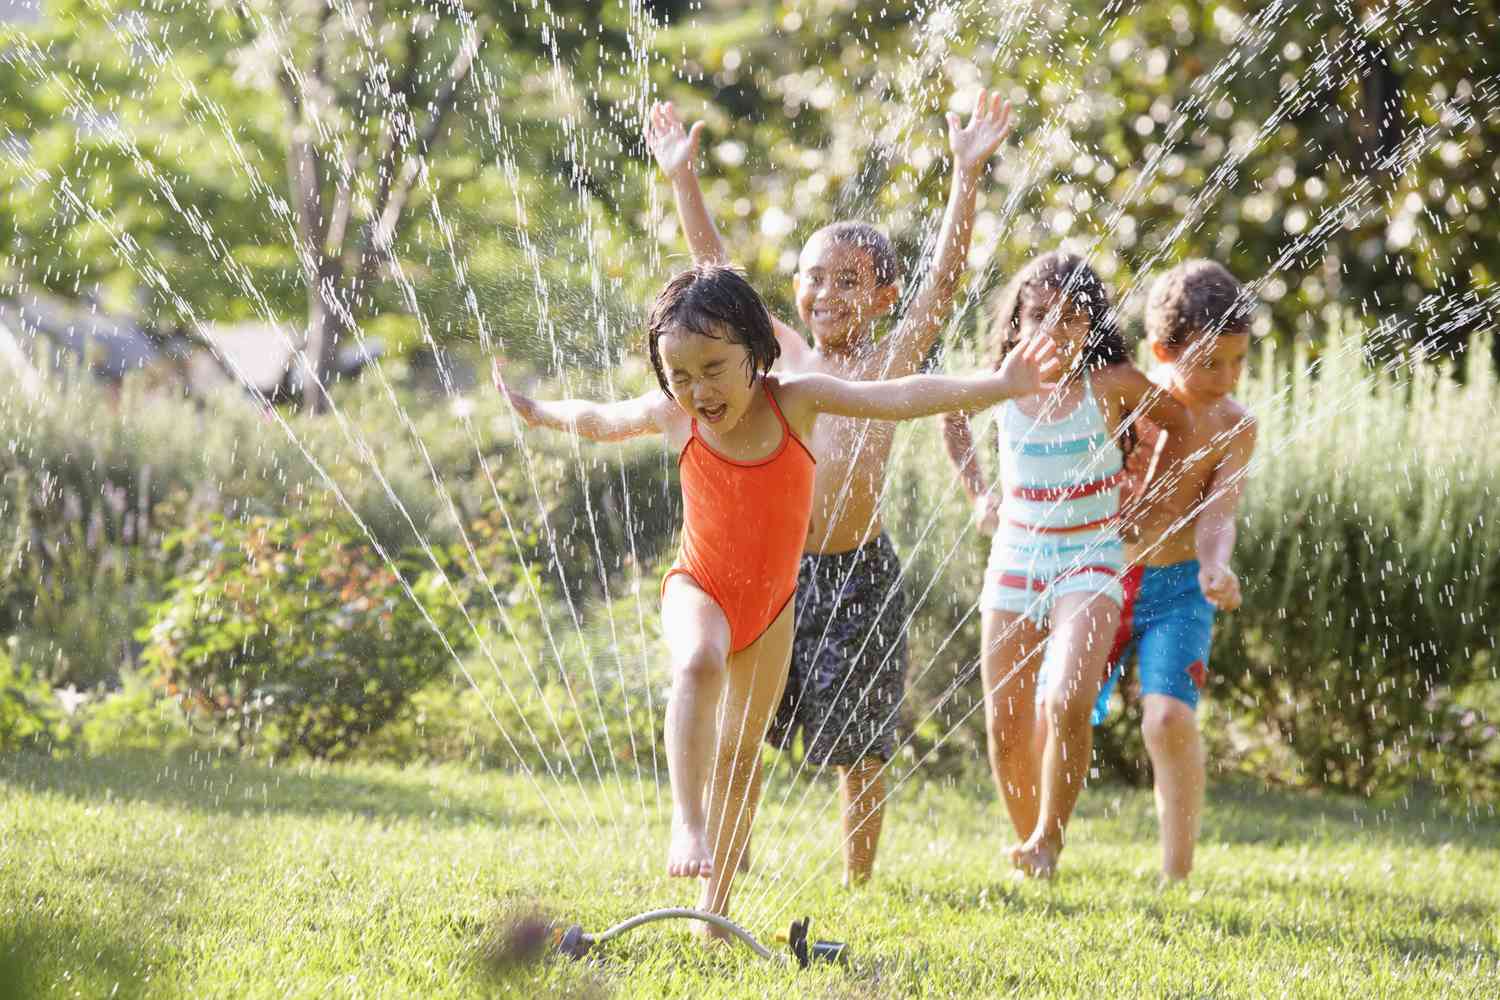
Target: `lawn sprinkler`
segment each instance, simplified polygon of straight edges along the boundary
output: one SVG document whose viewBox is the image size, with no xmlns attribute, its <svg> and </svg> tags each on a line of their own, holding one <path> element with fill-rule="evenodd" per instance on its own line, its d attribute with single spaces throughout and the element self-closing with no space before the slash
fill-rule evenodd
<svg viewBox="0 0 1500 1000">
<path fill-rule="evenodd" d="M 807 937 L 809 921 L 806 917 L 792 922 L 787 938 L 790 955 L 783 955 L 768 949 L 746 930 L 724 916 L 692 908 L 665 908 L 640 913 L 598 934 L 587 934 L 578 923 L 561 932 L 557 940 L 558 951 L 572 959 L 581 959 L 594 947 L 644 924 L 667 919 L 690 919 L 704 921 L 728 932 L 762 958 L 774 961 L 778 959 L 806 968 L 815 963 L 835 963 L 841 965 L 847 964 L 847 945 L 841 942 L 818 940 L 809 944 Z"/>
</svg>

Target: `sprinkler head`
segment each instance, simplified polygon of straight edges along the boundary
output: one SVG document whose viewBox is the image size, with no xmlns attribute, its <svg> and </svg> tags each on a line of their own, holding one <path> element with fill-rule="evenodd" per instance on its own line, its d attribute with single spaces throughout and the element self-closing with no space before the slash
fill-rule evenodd
<svg viewBox="0 0 1500 1000">
<path fill-rule="evenodd" d="M 793 922 L 788 934 L 788 944 L 793 956 L 799 967 L 805 969 L 815 962 L 847 965 L 847 945 L 842 942 L 818 940 L 809 945 L 807 938 L 809 919 L 805 917 Z"/>
<path fill-rule="evenodd" d="M 594 944 L 591 936 L 585 933 L 580 924 L 573 924 L 562 933 L 557 943 L 558 950 L 566 956 L 576 960 L 584 958 Z"/>
</svg>

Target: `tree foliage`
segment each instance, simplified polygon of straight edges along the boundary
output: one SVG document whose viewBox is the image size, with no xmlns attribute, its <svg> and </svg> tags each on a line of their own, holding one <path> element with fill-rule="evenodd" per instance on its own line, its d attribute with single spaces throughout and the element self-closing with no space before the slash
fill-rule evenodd
<svg viewBox="0 0 1500 1000">
<path fill-rule="evenodd" d="M 760 4 L 558 0 L 539 3 L 280 0 L 162 0 L 138 7 L 108 0 L 53 0 L 39 25 L 10 29 L 0 66 L 6 199 L 0 207 L 1 283 L 95 296 L 164 330 L 254 316 L 296 322 L 322 361 L 339 338 L 379 331 L 401 340 L 476 337 L 559 364 L 610 362 L 626 346 L 641 303 L 686 253 L 638 139 L 640 114 L 653 97 L 675 98 L 685 116 L 708 119 L 704 184 L 732 252 L 783 311 L 799 241 L 831 218 L 856 215 L 886 226 L 916 267 L 946 187 L 942 112 L 965 109 L 980 86 L 1000 86 L 1018 105 L 1021 126 L 981 205 L 975 253 L 981 292 L 1041 249 L 1063 243 L 1091 251 L 1130 309 L 1152 273 L 1187 255 L 1224 261 L 1269 304 L 1262 329 L 1316 338 L 1333 306 L 1360 312 L 1382 345 L 1422 340 L 1449 351 L 1495 325 L 1500 231 L 1487 221 L 1500 194 L 1500 13 L 1494 0 L 1447 3 L 1303 0 L 1259 7 L 1215 0 L 1086 1 L 1070 5 L 829 0 Z"/>
</svg>

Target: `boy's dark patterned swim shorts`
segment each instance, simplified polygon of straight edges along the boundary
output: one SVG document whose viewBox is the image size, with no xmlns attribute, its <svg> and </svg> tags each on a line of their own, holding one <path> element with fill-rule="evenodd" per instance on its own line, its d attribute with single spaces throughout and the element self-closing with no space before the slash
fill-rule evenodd
<svg viewBox="0 0 1500 1000">
<path fill-rule="evenodd" d="M 796 629 L 789 675 L 782 701 L 768 731 L 766 741 L 781 749 L 789 749 L 799 726 L 803 732 L 804 753 L 810 763 L 848 766 L 868 757 L 888 761 L 895 750 L 898 710 L 902 699 L 907 664 L 906 603 L 899 582 L 900 562 L 888 538 L 883 534 L 858 549 L 832 555 L 803 555 L 796 594 Z"/>
</svg>

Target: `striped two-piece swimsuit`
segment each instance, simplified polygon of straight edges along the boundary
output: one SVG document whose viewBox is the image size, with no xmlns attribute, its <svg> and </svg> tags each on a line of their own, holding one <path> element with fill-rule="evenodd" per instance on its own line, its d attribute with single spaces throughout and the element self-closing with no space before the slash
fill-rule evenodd
<svg viewBox="0 0 1500 1000">
<path fill-rule="evenodd" d="M 1091 378 L 1084 377 L 1084 398 L 1063 418 L 1045 423 L 1025 416 L 1012 400 L 1003 405 L 999 421 L 1001 484 L 1005 490 L 1000 524 L 993 541 L 980 605 L 983 610 L 1014 612 L 1045 625 L 1057 597 L 1072 593 L 1103 594 L 1122 604 L 1123 545 L 1114 525 L 1119 509 L 1124 459 L 1094 395 Z"/>
</svg>

